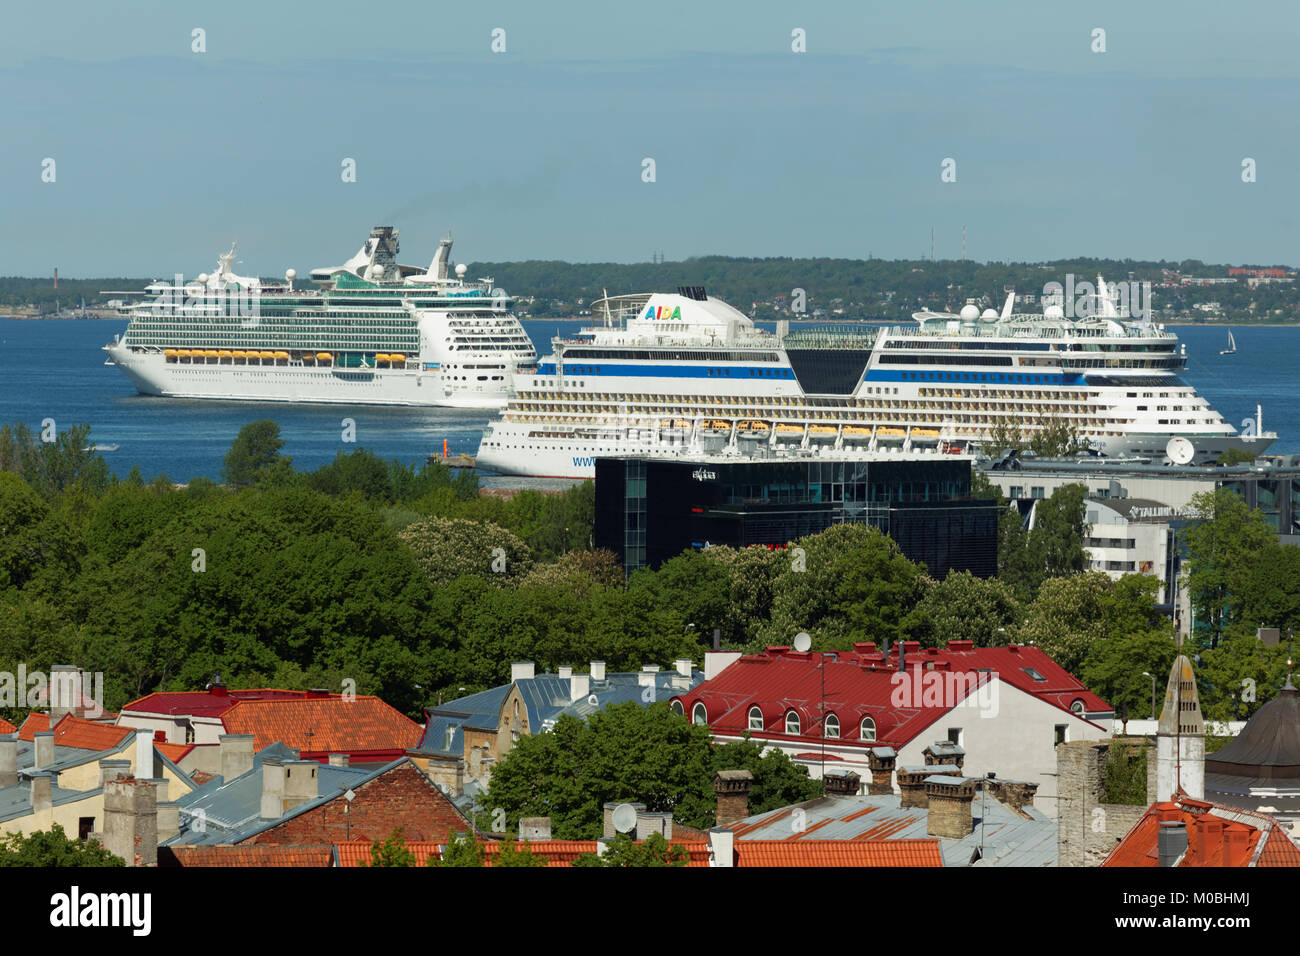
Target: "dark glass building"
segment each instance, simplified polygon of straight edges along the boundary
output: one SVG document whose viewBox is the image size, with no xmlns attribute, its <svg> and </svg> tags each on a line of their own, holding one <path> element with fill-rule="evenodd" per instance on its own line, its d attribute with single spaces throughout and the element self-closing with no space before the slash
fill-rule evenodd
<svg viewBox="0 0 1300 956">
<path fill-rule="evenodd" d="M 842 523 L 867 523 L 892 536 L 908 559 L 924 563 L 933 577 L 942 578 L 950 570 L 965 570 L 985 578 L 997 573 L 997 513 L 995 501 L 970 499 L 971 466 L 969 460 L 852 460 L 840 459 L 742 460 L 643 458 L 601 458 L 596 461 L 595 545 L 618 554 L 628 572 L 643 566 L 656 567 L 687 549 L 721 545 L 744 547 L 754 545 L 778 546 Z"/>
</svg>

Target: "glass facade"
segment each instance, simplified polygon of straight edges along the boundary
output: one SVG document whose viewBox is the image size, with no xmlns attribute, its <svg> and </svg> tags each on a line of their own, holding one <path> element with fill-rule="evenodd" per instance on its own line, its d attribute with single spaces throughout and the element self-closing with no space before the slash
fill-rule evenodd
<svg viewBox="0 0 1300 956">
<path fill-rule="evenodd" d="M 596 463 L 596 546 L 617 552 L 628 572 L 643 565 L 653 567 L 689 548 L 700 549 L 715 545 L 781 547 L 791 541 L 842 523 L 868 524 L 893 536 L 910 560 L 924 562 L 932 575 L 941 577 L 951 569 L 967 570 L 984 577 L 996 573 L 997 512 L 993 502 L 970 499 L 970 464 L 966 461 L 781 461 L 705 462 L 676 459 L 628 459 L 598 459 Z"/>
</svg>

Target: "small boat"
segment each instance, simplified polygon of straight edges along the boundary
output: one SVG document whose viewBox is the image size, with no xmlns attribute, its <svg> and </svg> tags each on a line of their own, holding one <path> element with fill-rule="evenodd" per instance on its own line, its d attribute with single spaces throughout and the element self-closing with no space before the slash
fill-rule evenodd
<svg viewBox="0 0 1300 956">
<path fill-rule="evenodd" d="M 1231 331 L 1229 329 L 1228 336 L 1228 348 L 1220 351 L 1219 355 L 1227 355 L 1234 354 L 1237 350 L 1235 340 Z"/>
<path fill-rule="evenodd" d="M 880 426 L 877 430 L 877 438 L 904 438 L 906 435 L 906 430 L 902 428 L 887 426 Z"/>
<path fill-rule="evenodd" d="M 95 444 L 90 447 L 90 451 L 99 452 L 114 452 L 119 449 L 119 445 L 115 443 L 111 443 L 109 444 Z"/>
<path fill-rule="evenodd" d="M 873 430 L 869 427 L 852 425 L 844 425 L 842 432 L 844 440 L 866 440 L 871 438 Z"/>
</svg>

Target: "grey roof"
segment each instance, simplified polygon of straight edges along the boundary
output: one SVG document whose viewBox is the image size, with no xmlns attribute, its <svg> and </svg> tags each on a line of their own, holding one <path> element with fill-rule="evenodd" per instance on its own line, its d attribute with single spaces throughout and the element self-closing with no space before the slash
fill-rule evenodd
<svg viewBox="0 0 1300 956">
<path fill-rule="evenodd" d="M 17 785 L 0 789 L 0 822 L 24 817 L 32 813 L 31 800 L 31 779 L 21 778 Z M 52 805 L 56 806 L 94 796 L 101 788 L 97 786 L 90 790 L 80 791 L 53 786 L 51 790 Z"/>
<path fill-rule="evenodd" d="M 889 758 L 897 756 L 896 751 L 891 747 L 875 747 L 870 748 L 870 752 L 879 758 Z"/>
<path fill-rule="evenodd" d="M 254 755 L 253 768 L 228 782 L 218 776 L 175 801 L 180 811 L 180 833 L 165 841 L 165 845 L 223 844 L 240 842 L 267 828 L 324 803 L 380 774 L 408 758 L 401 758 L 376 770 L 321 764 L 317 775 L 319 796 L 274 819 L 261 819 L 262 765 L 265 757 L 289 760 L 297 759 L 296 752 L 277 741 Z"/>
<path fill-rule="evenodd" d="M 830 796 L 748 817 L 732 826 L 737 839 L 796 839 L 843 840 L 928 838 L 928 808 L 902 808 L 899 795 L 879 795 Z M 1026 806 L 1022 815 L 988 794 L 977 794 L 971 805 L 974 831 L 960 840 L 938 837 L 945 866 L 1011 866 L 1034 867 L 1057 865 L 1058 825 L 1032 806 Z M 795 809 L 803 809 L 800 833 L 792 831 L 792 815 Z M 972 856 L 983 844 L 982 858 L 972 864 Z"/>
<path fill-rule="evenodd" d="M 464 756 L 463 728 L 491 730 L 497 727 L 501 711 L 512 687 L 518 687 L 533 733 L 548 731 L 563 713 L 582 719 L 611 705 L 635 701 L 645 703 L 670 700 L 703 682 L 703 672 L 693 669 L 688 687 L 675 670 L 655 671 L 653 687 L 639 684 L 644 672 L 608 672 L 605 680 L 590 680 L 587 694 L 572 701 L 570 678 L 548 673 L 520 679 L 428 709 L 425 732 L 413 752 L 433 756 Z"/>
<path fill-rule="evenodd" d="M 947 785 L 960 785 L 965 783 L 968 778 L 943 774 L 936 774 L 927 778 L 926 782 Z"/>
</svg>

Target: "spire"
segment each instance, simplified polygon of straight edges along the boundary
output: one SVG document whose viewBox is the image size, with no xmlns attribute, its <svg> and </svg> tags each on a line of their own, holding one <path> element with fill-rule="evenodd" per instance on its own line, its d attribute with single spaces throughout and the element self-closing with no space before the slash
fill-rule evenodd
<svg viewBox="0 0 1300 956">
<path fill-rule="evenodd" d="M 1168 801 L 1178 792 L 1197 799 L 1204 799 L 1204 725 L 1194 673 L 1189 658 L 1180 653 L 1172 664 L 1157 733 L 1157 801 Z"/>
</svg>

